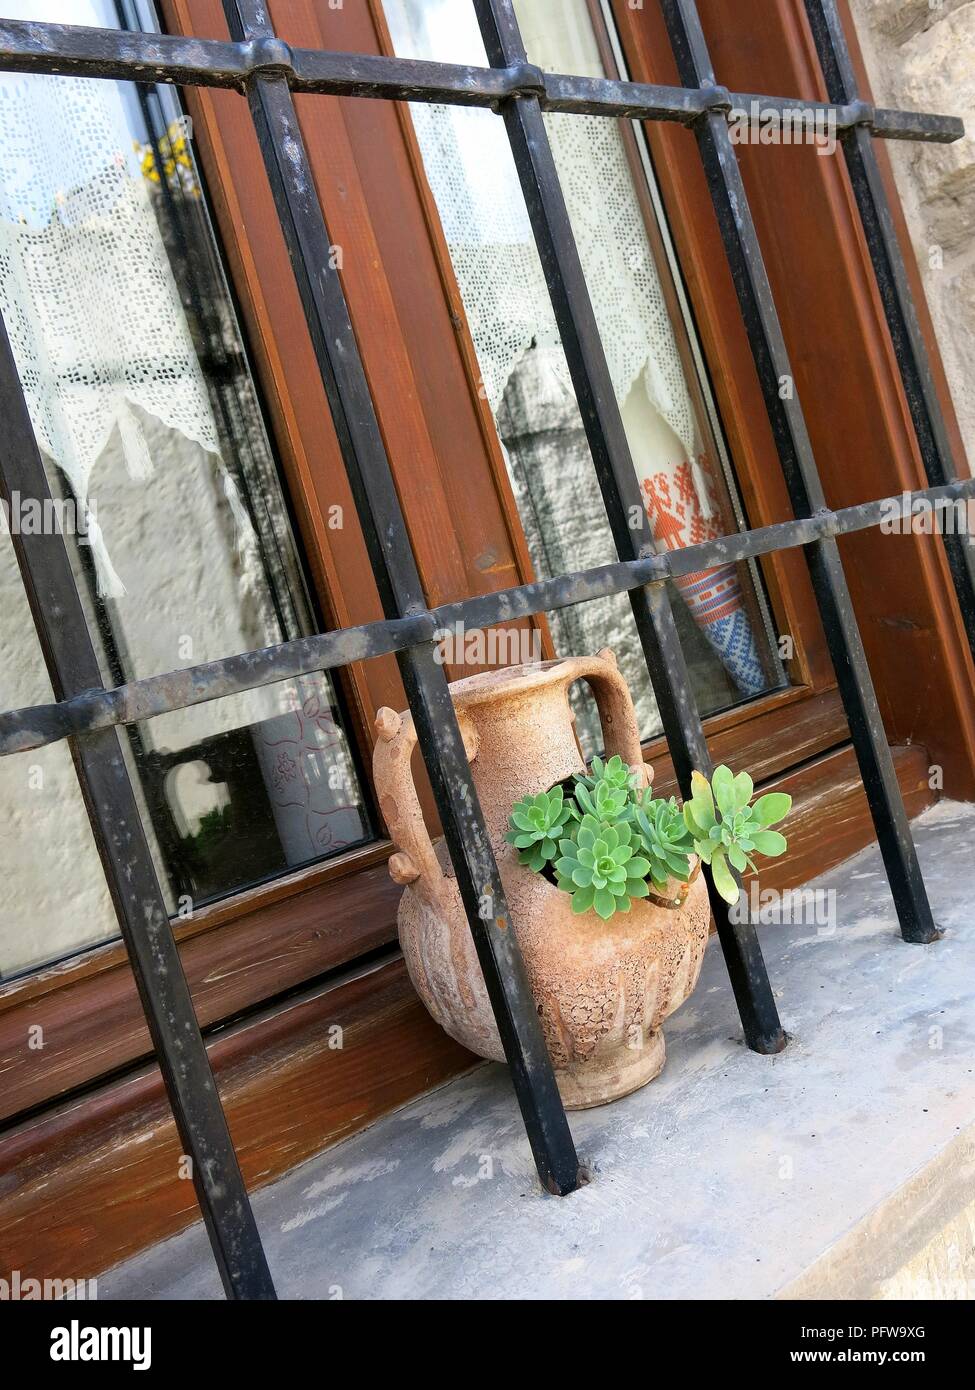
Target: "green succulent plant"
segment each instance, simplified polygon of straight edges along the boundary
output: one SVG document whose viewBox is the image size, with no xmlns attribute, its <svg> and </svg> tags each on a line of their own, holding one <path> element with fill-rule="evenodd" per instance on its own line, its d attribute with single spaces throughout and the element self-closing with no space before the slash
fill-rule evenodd
<svg viewBox="0 0 975 1390">
<path fill-rule="evenodd" d="M 733 904 L 738 900 L 740 889 L 730 869 L 755 869 L 752 853 L 776 858 L 785 852 L 788 843 L 782 834 L 769 828 L 783 819 L 791 809 L 792 798 L 786 793 L 767 793 L 750 806 L 753 789 L 752 777 L 743 772 L 736 776 L 723 764 L 715 769 L 710 782 L 699 772 L 692 773 L 692 797 L 683 806 L 684 823 L 694 839 L 694 850 L 710 868 L 715 886 L 725 900 Z"/>
<path fill-rule="evenodd" d="M 636 798 L 633 811 L 635 827 L 640 836 L 641 846 L 650 864 L 650 877 L 657 888 L 664 888 L 672 877 L 686 883 L 690 875 L 689 855 L 694 851 L 694 840 L 675 797 L 666 800 L 652 798 L 648 788 L 641 796 Z"/>
<path fill-rule="evenodd" d="M 576 781 L 574 789 L 574 805 L 572 812 L 575 818 L 581 821 L 585 816 L 590 816 L 603 824 L 632 819 L 630 804 L 631 790 L 630 785 L 616 786 L 605 780 L 597 780 L 591 788 L 581 779 Z"/>
<path fill-rule="evenodd" d="M 607 825 L 590 816 L 585 816 L 577 826 L 575 836 L 563 838 L 559 843 L 560 857 L 555 863 L 558 886 L 572 894 L 572 911 L 577 914 L 593 910 L 605 921 L 618 912 L 628 912 L 634 899 L 646 897 L 649 891 L 646 879 L 650 869 L 650 862 L 635 851 L 630 823 Z"/>
<path fill-rule="evenodd" d="M 590 775 L 584 774 L 578 777 L 577 786 L 582 785 L 591 790 L 599 783 L 605 784 L 614 790 L 624 790 L 628 792 L 634 787 L 636 780 L 634 770 L 618 755 L 613 755 L 607 763 L 597 756 L 592 758 Z"/>
<path fill-rule="evenodd" d="M 571 814 L 569 805 L 565 804 L 563 788 L 559 785 L 549 791 L 525 798 L 514 805 L 511 815 L 510 828 L 504 839 L 519 851 L 519 862 L 537 872 L 541 871 L 546 864 L 554 859 L 558 850 L 558 841 Z"/>
<path fill-rule="evenodd" d="M 663 890 L 672 879 L 687 883 L 691 875 L 690 855 L 695 852 L 709 866 L 716 889 L 730 904 L 737 901 L 740 890 L 733 873 L 755 868 L 752 854 L 777 857 L 788 848 L 784 835 L 770 828 L 788 815 L 792 798 L 782 793 L 765 794 L 752 805 L 753 783 L 748 773 L 733 774 L 725 765 L 716 768 L 710 781 L 697 771 L 692 776 L 692 796 L 681 808 L 675 799 L 653 798 L 650 789 L 641 789 L 635 772 L 616 755 L 607 762 L 594 757 L 590 772 L 574 776 L 568 796 L 561 785 L 517 802 L 513 808 L 506 840 L 518 850 L 520 862 L 533 871 L 553 873 L 557 886 L 571 895 L 573 913 L 593 911 L 604 920 L 630 909 L 632 901 L 649 896 L 651 885 Z"/>
</svg>

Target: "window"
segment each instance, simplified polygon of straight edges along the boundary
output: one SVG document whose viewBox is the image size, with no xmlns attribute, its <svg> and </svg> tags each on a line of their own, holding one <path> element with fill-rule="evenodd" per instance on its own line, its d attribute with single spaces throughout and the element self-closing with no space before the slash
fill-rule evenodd
<svg viewBox="0 0 975 1390">
<path fill-rule="evenodd" d="M 274 208 L 262 179 L 254 175 L 261 167 L 249 115 L 240 93 L 200 91 L 188 95 L 189 108 L 200 118 L 201 146 L 219 220 L 268 401 L 284 468 L 291 480 L 296 459 L 303 463 L 314 458 L 293 494 L 307 546 L 310 568 L 331 611 L 368 609 L 376 595 L 362 566 L 353 575 L 332 563 L 344 544 L 347 555 L 357 542 L 352 523 L 332 542 L 309 524 L 312 502 L 336 497 L 335 475 L 329 473 L 328 451 L 334 445 L 327 428 L 316 434 L 327 414 L 309 383 L 318 368 L 312 355 L 312 374 L 291 373 L 282 367 L 287 350 L 300 354 L 308 349 L 278 218 L 305 217 L 310 179 L 316 180 L 329 221 L 329 236 L 318 222 L 310 229 L 319 249 L 313 257 L 298 252 L 295 258 L 303 275 L 315 276 L 325 260 L 321 248 L 331 242 L 352 251 L 343 274 L 359 342 L 363 344 L 364 370 L 378 361 L 387 366 L 386 372 L 368 371 L 391 463 L 388 474 L 380 457 L 370 461 L 385 484 L 393 483 L 401 494 L 404 517 L 395 508 L 384 509 L 387 532 L 404 553 L 410 528 L 429 603 L 440 603 L 441 595 L 476 593 L 476 606 L 461 606 L 460 613 L 495 614 L 499 622 L 510 612 L 511 571 L 524 581 L 530 576 L 516 539 L 523 532 L 510 525 L 511 548 L 486 539 L 485 498 L 503 511 L 505 523 L 515 514 L 492 416 L 480 410 L 490 427 L 481 429 L 488 456 L 474 455 L 453 425 L 462 414 L 435 410 L 446 397 L 454 404 L 471 406 L 475 392 L 468 338 L 455 293 L 456 279 L 442 273 L 443 258 L 433 232 L 443 235 L 440 223 L 428 215 L 429 186 L 415 178 L 413 131 L 406 110 L 378 101 L 301 96 L 295 101 L 308 145 L 310 159 L 293 161 L 290 206 Z M 802 332 L 803 358 L 796 363 L 811 378 L 818 446 L 829 474 L 830 492 L 847 501 L 889 492 L 892 459 L 916 464 L 898 397 L 893 362 L 883 360 L 880 305 L 873 280 L 861 283 L 866 247 L 849 198 L 836 197 L 839 173 L 815 155 L 803 168 L 792 152 L 789 177 L 801 185 L 801 196 L 784 202 L 778 185 L 762 190 L 756 201 L 771 218 L 763 216 L 763 230 L 789 250 L 774 266 L 780 289 L 784 277 L 795 295 L 783 296 L 794 331 Z M 386 847 L 381 843 L 216 905 L 179 927 L 177 935 L 193 992 L 193 1002 L 206 1026 L 221 1024 L 257 1005 L 261 1013 L 248 1022 L 257 1027 L 233 1034 L 236 1047 L 243 1033 L 267 1026 L 273 1036 L 276 1064 L 265 1069 L 257 1065 L 254 1038 L 247 1069 L 274 1091 L 278 1106 L 249 1105 L 254 1124 L 272 1126 L 295 1095 L 278 1063 L 283 1036 L 290 1031 L 296 1055 L 316 1066 L 329 1058 L 318 1011 L 310 1025 L 319 1035 L 309 1044 L 308 1006 L 335 1003 L 334 990 L 350 987 L 369 995 L 380 971 L 357 971 L 322 990 L 318 979 L 314 988 L 286 1001 L 281 996 L 364 950 L 362 932 L 383 915 L 375 911 L 378 898 L 384 908 L 390 899 L 372 891 L 381 876 L 387 892 L 390 889 L 379 864 Z M 868 684 L 856 679 L 864 660 L 857 634 L 845 623 L 828 622 L 828 639 L 842 686 L 842 699 L 835 693 L 818 627 L 804 619 L 807 608 L 801 586 L 792 582 L 793 562 L 802 563 L 802 555 L 794 549 L 762 560 L 783 632 L 796 639 L 794 685 L 768 697 L 736 707 L 708 722 L 711 750 L 739 765 L 760 766 L 763 780 L 786 770 L 805 790 L 807 841 L 815 842 L 815 855 L 832 854 L 847 840 L 846 790 L 859 794 L 854 752 L 870 791 L 874 817 L 885 850 L 906 933 L 914 938 L 934 933 L 918 874 L 912 874 L 908 863 L 909 835 L 897 823 L 902 818 L 893 767 L 883 743 L 881 718 Z M 935 759 L 952 775 L 964 761 L 964 773 L 970 775 L 971 740 L 962 745 L 970 726 L 959 727 L 969 716 L 970 681 L 956 658 L 957 632 L 948 584 L 933 583 L 911 543 L 896 554 L 883 543 L 884 566 L 862 564 L 858 546 L 871 538 L 865 533 L 843 538 L 856 561 L 848 567 L 861 605 L 865 597 L 868 616 L 876 611 L 883 620 L 870 635 L 880 660 L 870 663 L 895 678 L 887 680 L 882 695 L 892 726 L 913 741 L 922 732 L 931 745 L 913 742 L 909 753 L 916 777 L 912 791 L 927 787 L 926 773 Z M 146 1043 L 126 1021 L 140 1017 L 121 947 L 107 949 L 0 988 L 0 1061 L 6 1082 L 0 1104 L 19 1115 L 74 1086 L 83 1086 L 112 1068 L 117 1070 L 145 1056 Z M 751 344 L 734 309 L 739 351 L 720 351 L 722 333 L 727 331 L 727 305 L 720 301 L 733 287 L 728 259 L 737 271 L 738 287 L 748 289 L 735 247 L 728 245 L 729 258 L 714 240 L 716 226 L 687 208 L 693 203 L 695 178 L 702 174 L 696 159 L 679 157 L 679 143 L 668 159 L 671 135 L 683 139 L 693 158 L 691 131 L 659 126 L 649 135 L 667 207 L 672 213 L 683 203 L 684 214 L 671 217 L 710 361 L 725 368 L 712 378 L 729 439 L 732 440 L 743 494 L 755 525 L 781 520 L 775 505 L 789 491 L 768 438 L 750 437 L 749 397 L 755 402 L 757 389 L 762 424 L 778 421 L 784 434 L 795 433 L 776 393 L 776 370 L 763 375 L 761 383 L 749 375 L 750 345 L 760 363 L 764 353 L 754 319 L 767 319 L 764 307 L 746 299 Z M 186 1000 L 172 990 L 181 981 L 175 946 L 154 895 L 126 893 L 128 865 L 115 854 L 105 856 L 123 907 L 129 957 L 137 962 L 145 983 L 144 1001 L 168 1061 L 172 1090 L 178 1109 L 180 1081 L 190 1083 L 182 1064 L 188 1054 L 205 1076 L 207 1059 Z M 769 24 L 745 32 L 720 6 L 708 7 L 725 46 L 719 67 L 724 75 L 727 63 L 736 92 L 801 87 L 808 75 L 808 53 L 796 43 L 787 6 L 769 6 Z M 296 46 L 346 48 L 360 53 L 386 47 L 378 0 L 367 0 L 362 6 L 288 5 L 286 0 L 253 5 L 252 17 L 263 26 L 277 21 L 284 36 Z M 200 1197 L 214 1221 L 233 1235 L 234 1217 L 248 1221 L 243 1185 L 234 1186 L 235 1170 L 229 1161 L 220 1176 L 221 1207 L 201 1177 L 206 1169 L 199 1156 L 211 1151 L 210 1138 L 220 1135 L 230 1152 L 216 1091 L 203 1087 L 197 1097 L 207 1106 L 189 1144 Z M 655 5 L 635 8 L 616 0 L 614 11 L 635 72 L 649 80 L 673 81 L 666 33 L 661 33 L 662 15 Z M 463 843 L 465 855 L 453 858 L 471 904 L 480 896 L 468 820 L 442 791 L 446 779 L 453 790 L 464 784 L 431 730 L 439 719 L 427 719 L 423 741 L 427 759 L 449 775 L 443 780 L 435 778 L 437 800 L 455 846 Z M 117 580 L 125 582 L 117 565 L 115 543 L 132 539 L 94 532 L 93 508 L 82 506 L 90 555 L 76 555 L 76 563 L 94 574 L 94 594 L 110 602 L 121 602 L 127 595 L 108 592 Z M 814 578 L 818 600 L 827 616 L 847 607 L 846 586 L 832 568 L 832 522 L 824 517 L 820 537 L 812 543 L 823 562 Z M 214 36 L 225 36 L 220 27 L 219 0 L 163 0 L 170 25 L 191 34 L 217 30 Z M 130 1077 L 124 1077 L 112 1103 L 119 1102 L 118 1109 L 105 1106 L 106 1091 L 100 1089 L 64 1108 L 73 1132 L 78 1133 L 79 1112 L 108 1109 L 113 1161 L 119 1157 L 116 1140 L 120 1115 L 129 1123 L 131 1095 Z M 426 671 L 410 646 L 399 654 L 403 668 L 412 676 L 411 704 L 443 710 L 443 674 Z M 729 923 L 724 939 L 737 953 L 738 999 L 759 1003 L 754 986 L 767 984 L 739 948 L 748 943 L 746 924 Z M 682 781 L 686 789 L 689 754 L 700 748 L 700 732 L 693 717 L 668 719 L 668 739 L 682 757 Z M 104 786 L 104 771 L 111 767 L 115 735 L 82 743 L 91 788 Z M 495 919 L 493 928 L 471 910 L 471 925 L 479 939 L 483 932 L 503 932 L 487 944 L 504 947 L 494 955 L 484 954 L 489 968 L 510 957 L 514 939 L 507 916 Z M 328 931 L 322 931 L 322 898 L 345 900 L 347 954 L 317 944 L 335 928 L 335 916 L 328 915 Z M 825 789 L 843 791 L 843 836 L 821 837 L 816 822 Z M 329 343 L 334 328 L 354 371 L 360 373 L 343 314 L 324 313 L 315 326 Z M 141 436 L 127 419 L 123 448 L 142 458 L 153 447 L 147 423 L 132 408 Z M 293 153 L 291 113 L 272 123 L 268 147 L 276 156 Z M 104 832 L 115 808 L 123 815 L 131 798 L 127 784 L 122 798 L 107 796 L 91 804 Z M 167 185 L 170 172 L 180 178 L 178 152 L 153 149 L 147 176 L 151 180 L 153 163 Z M 26 1045 L 25 1016 L 34 1030 L 40 1015 L 55 1022 L 44 1042 L 43 1058 Z M 234 506 L 233 492 L 224 488 L 227 505 L 242 531 L 246 522 L 258 529 L 250 515 L 243 517 L 254 497 L 236 483 L 239 508 Z M 45 580 L 45 545 L 24 546 L 26 567 L 34 580 Z M 507 991 L 529 1034 L 535 1024 L 534 1008 L 519 989 Z M 398 1014 L 394 1033 L 397 1079 L 406 1049 L 399 1011 L 381 1004 L 383 1015 Z M 578 1170 L 570 1140 L 555 1155 L 573 1184 Z M 749 1041 L 760 1046 L 758 1009 L 742 1009 Z M 351 1076 L 380 1073 L 384 1089 L 391 1078 L 382 1067 L 364 1069 L 364 1055 L 351 1059 Z M 63 1145 L 64 1128 L 49 1125 L 49 1115 L 40 1117 L 47 1146 Z M 803 265 L 819 254 L 818 272 L 804 279 L 794 274 L 794 257 L 801 251 Z M 721 140 L 715 129 L 721 117 L 710 116 L 700 136 L 720 152 Z M 51 581 L 61 599 L 68 589 L 59 550 Z M 298 410 L 281 428 L 281 399 L 308 410 L 303 423 L 297 423 Z M 61 615 L 56 603 L 41 603 L 48 634 Z M 957 737 L 962 757 L 944 757 L 937 741 Z M 723 178 L 715 180 L 725 195 L 738 193 L 728 161 Z M 686 692 L 683 682 L 667 680 L 672 710 Z M 818 185 L 822 215 L 811 215 L 807 187 Z M 378 924 L 375 945 L 390 941 L 391 916 Z M 153 940 L 141 931 L 149 905 L 158 931 Z M 300 920 L 287 923 L 281 936 L 270 928 L 282 924 L 282 914 L 275 919 L 278 906 Z M 367 383 L 353 379 L 354 391 L 341 398 L 339 406 L 357 396 L 361 402 Z M 364 698 L 350 712 L 359 721 L 375 711 Z M 942 717 L 937 705 L 952 701 L 962 720 Z M 242 66 L 259 56 L 251 46 L 234 51 Z M 460 364 L 461 391 L 455 391 L 446 368 Z M 61 651 L 62 670 L 77 675 L 79 665 Z M 842 710 L 850 709 L 854 749 L 850 749 Z M 759 81 L 741 80 L 750 63 L 758 62 Z M 37 471 L 37 458 L 31 449 L 21 477 Z M 70 1211 L 58 1232 L 75 1239 Z M 745 746 L 760 750 L 758 763 L 738 755 Z M 794 508 L 804 510 L 802 488 L 791 488 Z M 387 683 L 392 698 L 381 702 L 403 704 L 402 691 Z M 897 482 L 919 482 L 906 468 L 896 472 Z M 261 976 L 259 953 L 273 960 L 273 968 Z M 671 322 L 680 353 L 679 313 L 672 313 Z M 129 1129 L 132 1144 L 141 1143 L 148 1130 Z M 12 393 L 17 421 L 25 418 L 18 393 Z M 301 949 L 293 951 L 282 940 L 289 929 Z M 695 402 L 693 374 L 685 373 L 685 388 Z M 803 467 L 815 484 L 817 466 L 807 458 Z M 919 689 L 914 673 L 923 667 L 930 678 Z M 537 111 L 525 117 L 536 133 L 541 126 Z M 64 861 L 52 862 L 46 888 L 53 873 L 64 873 Z M 13 1138 L 24 1154 L 24 1131 L 19 1126 Z M 837 349 L 843 352 L 844 372 L 835 372 Z M 493 879 L 492 897 L 500 908 L 500 885 Z M 54 479 L 65 471 L 53 455 Z M 439 314 L 440 332 L 426 331 Z M 145 860 L 140 865 L 140 889 L 145 886 Z M 775 1008 L 767 991 L 765 1005 L 774 1018 Z M 402 448 L 404 420 L 412 432 Z M 516 1076 L 532 1076 L 531 1068 L 516 1068 Z M 236 947 L 249 931 L 249 950 Z M 156 1110 L 152 1114 L 153 1135 L 159 1137 Z M 14 458 L 3 469 L 18 476 Z M 614 480 L 616 500 L 627 490 Z M 891 622 L 897 627 L 898 642 L 890 641 Z M 422 1057 L 421 1076 L 429 1080 L 429 1069 Z M 265 1009 L 272 995 L 282 1007 Z M 350 1121 L 346 1098 L 341 1123 Z M 503 973 L 494 973 L 499 990 L 504 984 Z M 227 1067 L 240 1068 L 241 1052 Z M 746 228 L 753 254 L 755 232 Z M 483 603 L 483 594 L 493 591 L 495 600 Z M 355 1119 L 363 1118 L 357 1094 Z M 218 969 L 220 955 L 232 968 Z M 866 372 L 871 390 L 860 389 Z M 324 438 L 326 448 L 315 450 L 315 442 Z M 295 1155 L 288 1128 L 287 1150 Z M 808 363 L 821 355 L 814 373 Z M 360 437 L 354 441 L 358 448 L 370 442 Z M 244 157 L 226 159 L 228 149 Z M 775 352 L 783 370 L 790 364 Z M 66 498 L 77 507 L 78 493 Z M 379 692 L 380 680 L 366 692 Z M 369 662 L 370 673 L 382 663 Z M 893 442 L 890 451 L 877 443 Z M 264 323 L 254 309 L 264 309 Z M 321 507 L 311 521 L 321 521 Z"/>
<path fill-rule="evenodd" d="M 76 78 L 0 75 L 0 308 L 8 329 L 107 685 L 279 643 L 317 630 L 313 609 L 231 297 L 220 262 L 187 121 L 174 89 Z M 364 842 L 373 831 L 333 681 L 322 674 L 163 716 L 124 731 L 131 773 L 169 909 L 174 914 Z M 9 817 L 0 853 L 7 900 L 0 935 L 0 973 L 6 976 L 118 933 L 67 752 L 61 745 L 0 763 L 0 789 Z M 4 708 L 51 699 L 9 537 L 0 543 L 0 585 L 10 596 L 0 613 Z M 156 28 L 150 7 L 106 0 L 7 0 L 7 16 L 133 28 Z M 12 508 L 11 525 L 34 524 Z"/>
<path fill-rule="evenodd" d="M 534 568 L 544 577 L 615 560 L 615 551 L 504 128 L 490 112 L 466 107 L 412 105 L 412 119 L 477 353 L 481 391 L 491 406 Z M 675 548 L 737 530 L 744 524 L 743 511 L 672 250 L 643 134 L 636 123 L 549 113 L 545 118 L 640 485 L 658 547 Z M 786 684 L 756 567 L 728 565 L 680 580 L 675 607 L 700 709 L 712 713 Z M 601 9 L 582 0 L 518 0 L 516 7 L 529 59 L 548 71 L 618 76 L 623 63 Z M 624 594 L 549 616 L 556 649 L 567 656 L 613 646 L 636 697 L 645 739 L 662 728 Z M 486 61 L 472 6 L 442 0 L 383 0 L 394 50 L 400 56 L 482 64 Z M 580 703 L 578 728 L 589 751 L 595 751 L 598 729 L 591 706 Z"/>
</svg>

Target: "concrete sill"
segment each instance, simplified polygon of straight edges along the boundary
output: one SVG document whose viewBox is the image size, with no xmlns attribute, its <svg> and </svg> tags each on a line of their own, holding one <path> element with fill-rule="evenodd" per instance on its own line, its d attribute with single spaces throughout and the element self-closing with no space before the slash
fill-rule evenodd
<svg viewBox="0 0 975 1390">
<path fill-rule="evenodd" d="M 777 1057 L 760 1057 L 745 1049 L 718 945 L 712 939 L 696 994 L 665 1026 L 669 1056 L 662 1076 L 646 1089 L 614 1105 L 570 1116 L 580 1155 L 595 1171 L 594 1183 L 563 1200 L 541 1194 L 504 1068 L 488 1065 L 420 1099 L 257 1194 L 255 1205 L 280 1297 L 303 1299 L 536 1299 L 842 1297 L 970 1297 L 975 1285 L 975 939 L 972 887 L 975 806 L 942 802 L 914 822 L 921 858 L 943 940 L 927 948 L 901 943 L 877 850 L 871 847 L 811 886 L 836 893 L 837 930 L 778 925 L 762 929 L 763 945 L 791 1045 Z M 200 1225 L 99 1278 L 101 1298 L 216 1298 L 222 1295 Z"/>
</svg>

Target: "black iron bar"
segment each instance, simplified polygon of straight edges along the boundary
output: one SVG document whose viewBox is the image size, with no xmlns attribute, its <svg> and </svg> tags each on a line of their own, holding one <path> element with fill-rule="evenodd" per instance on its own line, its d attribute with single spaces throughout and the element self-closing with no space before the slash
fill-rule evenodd
<svg viewBox="0 0 975 1390">
<path fill-rule="evenodd" d="M 71 740 L 71 750 L 96 842 L 184 1152 L 191 1160 L 193 1181 L 219 1272 L 228 1296 L 239 1299 L 274 1299 L 274 1288 L 194 1009 L 116 730 L 104 728 Z M 11 536 L 55 696 L 67 700 L 101 684 L 101 675 L 63 536 L 59 533 L 21 535 L 16 529 Z M 50 506 L 51 494 L 6 329 L 0 320 L 0 413 L 4 426 L 4 445 L 0 455 L 0 491 L 9 508 L 13 496 Z"/>
<path fill-rule="evenodd" d="M 938 938 L 866 658 L 835 537 L 822 537 L 805 547 L 806 558 L 903 937 L 906 941 L 928 943 Z M 700 118 L 694 128 L 792 504 L 797 517 L 810 516 L 825 507 L 824 495 L 735 152 L 724 118 L 713 112 Z M 715 84 L 715 76 L 694 0 L 660 0 L 682 80 L 704 86 Z"/>
<path fill-rule="evenodd" d="M 546 73 L 526 62 L 492 68 L 296 48 L 273 36 L 234 42 L 23 21 L 0 19 L 0 70 L 243 89 L 253 77 L 264 74 L 284 77 L 294 92 L 490 107 L 518 92 L 535 94 L 545 110 L 692 124 L 714 101 L 714 91 Z M 803 109 L 827 116 L 839 132 L 858 126 L 879 137 L 948 143 L 963 137 L 964 126 L 957 118 L 882 109 L 857 101 L 841 105 L 803 102 Z M 736 114 L 793 110 L 798 103 L 785 97 L 725 93 Z"/>
<path fill-rule="evenodd" d="M 614 595 L 723 564 L 806 545 L 824 536 L 851 534 L 897 517 L 909 522 L 912 508 L 940 509 L 950 517 L 964 501 L 967 509 L 975 500 L 975 478 L 739 533 L 684 548 L 597 567 L 441 605 L 407 618 L 384 620 L 302 638 L 122 684 L 113 689 L 92 689 L 60 702 L 0 712 L 0 757 L 37 749 L 74 734 L 136 722 L 265 686 L 397 652 L 417 643 L 434 641 L 460 624 L 472 631 Z"/>
<path fill-rule="evenodd" d="M 952 447 L 931 370 L 906 267 L 877 158 L 869 135 L 860 126 L 843 133 L 842 147 L 870 253 L 926 476 L 931 486 L 951 483 L 957 476 Z M 854 102 L 859 99 L 858 83 L 835 0 L 806 0 L 806 8 L 831 99 Z M 975 656 L 975 551 L 968 536 L 944 534 L 943 541 L 970 647 Z"/>
<path fill-rule="evenodd" d="M 442 605 L 407 618 L 384 620 L 298 639 L 126 683 L 112 689 L 93 688 L 60 702 L 0 712 L 0 757 L 37 749 L 75 734 L 136 722 L 290 679 L 397 652 L 413 644 L 434 641 L 460 623 L 469 629 L 488 627 L 606 597 L 720 564 L 738 561 L 807 544 L 826 535 L 851 534 L 897 516 L 909 520 L 911 508 L 921 505 L 948 510 L 975 498 L 975 478 L 769 526 L 670 551 L 598 567 Z"/>
<path fill-rule="evenodd" d="M 537 95 L 527 94 L 507 99 L 501 108 L 545 276 L 586 435 L 616 548 L 622 560 L 640 560 L 654 551 L 650 522 L 642 498 Z M 709 776 L 712 766 L 666 587 L 632 589 L 629 594 L 634 618 L 678 781 L 685 798 L 691 794 L 691 777 L 695 769 Z M 764 1053 L 780 1051 L 786 1042 L 753 923 L 733 920 L 709 873 L 707 877 L 712 910 L 749 1047 Z M 528 62 L 511 0 L 473 0 L 489 62 L 498 67 L 515 67 Z"/>
<path fill-rule="evenodd" d="M 386 617 L 402 618 L 426 609 L 426 602 L 344 295 L 332 257 L 328 233 L 296 116 L 293 97 L 283 74 L 261 72 L 248 83 L 249 103 Z M 398 650 L 399 665 L 443 829 L 541 1181 L 551 1192 L 566 1194 L 579 1186 L 580 1168 L 536 1010 L 494 855 L 487 835 L 443 666 L 437 662 L 431 633 L 429 641 Z M 231 36 L 240 41 L 274 43 L 264 6 L 257 0 L 223 0 Z"/>
</svg>

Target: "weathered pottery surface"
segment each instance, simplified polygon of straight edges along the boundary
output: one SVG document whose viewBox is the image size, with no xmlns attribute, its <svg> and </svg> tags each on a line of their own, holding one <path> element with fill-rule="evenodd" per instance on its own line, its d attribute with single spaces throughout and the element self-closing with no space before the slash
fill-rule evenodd
<svg viewBox="0 0 975 1390">
<path fill-rule="evenodd" d="M 637 1089 L 657 1075 L 664 1064 L 663 1020 L 687 998 L 698 979 L 709 927 L 709 905 L 703 875 L 693 883 L 679 911 L 640 901 L 605 923 L 594 913 L 573 915 L 569 895 L 518 863 L 517 852 L 503 840 L 513 802 L 585 769 L 574 736 L 568 690 L 575 680 L 588 681 L 599 709 L 607 758 L 617 753 L 649 780 L 652 771 L 643 763 L 636 717 L 629 692 L 609 651 L 595 657 L 568 659 L 480 674 L 450 685 L 477 791 L 564 1102 L 571 1109 L 601 1104 Z M 385 709 L 378 715 L 374 770 L 380 807 L 398 851 L 390 859 L 390 874 L 405 887 L 399 910 L 399 934 L 411 979 L 432 1016 L 453 1037 L 482 1057 L 505 1060 L 460 894 L 442 840 L 433 845 L 423 820 L 410 767 L 416 739 L 411 717 Z"/>
</svg>

